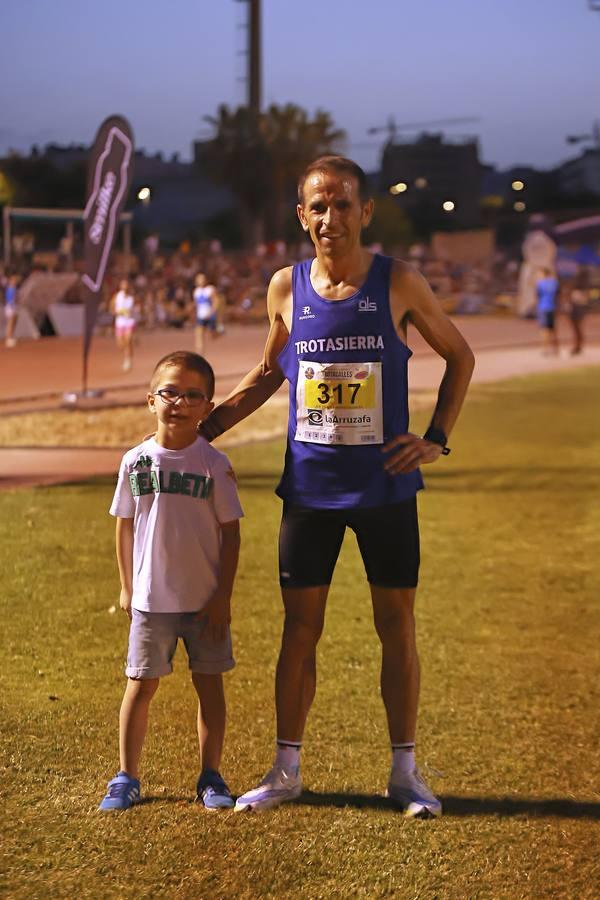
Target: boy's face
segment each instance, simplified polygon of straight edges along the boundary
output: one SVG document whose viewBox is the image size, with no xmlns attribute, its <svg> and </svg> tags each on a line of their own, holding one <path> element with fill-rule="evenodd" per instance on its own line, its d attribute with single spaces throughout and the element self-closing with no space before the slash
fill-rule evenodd
<svg viewBox="0 0 600 900">
<path fill-rule="evenodd" d="M 196 427 L 198 423 L 208 416 L 214 405 L 208 398 L 209 388 L 206 378 L 199 373 L 179 366 L 167 366 L 162 369 L 152 391 L 147 396 L 149 409 L 158 418 L 158 441 L 169 436 L 191 443 L 197 436 Z"/>
</svg>

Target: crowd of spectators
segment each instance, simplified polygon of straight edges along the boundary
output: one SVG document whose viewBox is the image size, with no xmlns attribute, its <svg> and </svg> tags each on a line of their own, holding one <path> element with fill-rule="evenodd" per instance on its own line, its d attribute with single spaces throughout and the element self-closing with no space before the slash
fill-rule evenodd
<svg viewBox="0 0 600 900">
<path fill-rule="evenodd" d="M 139 326 L 151 329 L 161 327 L 181 328 L 195 321 L 193 293 L 196 276 L 202 272 L 218 292 L 221 323 L 263 321 L 267 319 L 266 295 L 268 283 L 276 270 L 312 255 L 312 245 L 305 243 L 290 245 L 280 242 L 259 245 L 253 252 L 224 250 L 219 241 L 183 242 L 176 250 L 162 251 L 157 235 L 149 235 L 138 252 L 125 258 L 122 252 L 113 251 L 111 268 L 106 275 L 97 326 L 106 329 L 111 328 L 113 319 L 111 302 L 125 273 L 135 298 L 136 314 Z M 499 253 L 491 260 L 468 265 L 437 258 L 424 245 L 416 245 L 403 255 L 421 270 L 448 313 L 469 314 L 499 310 L 514 311 L 520 263 Z M 63 239 L 56 253 L 34 253 L 34 239 L 18 241 L 11 269 L 0 267 L 0 298 L 4 293 L 10 277 L 21 282 L 33 271 L 84 271 L 81 248 L 65 247 Z M 590 279 L 590 298 L 600 297 L 599 269 Z M 561 286 L 568 291 L 571 279 L 561 279 Z"/>
<path fill-rule="evenodd" d="M 266 295 L 267 287 L 273 272 L 302 258 L 304 246 L 288 247 L 281 242 L 259 246 L 254 253 L 244 252 L 224 252 L 219 241 L 202 242 L 194 246 L 185 241 L 174 252 L 166 253 L 144 247 L 142 254 L 130 260 L 128 268 L 131 288 L 134 292 L 140 324 L 150 328 L 160 326 L 181 327 L 195 319 L 193 293 L 196 276 L 201 272 L 219 294 L 221 315 L 224 322 L 239 321 L 259 321 L 267 318 Z M 109 300 L 124 268 L 123 259 L 116 255 L 113 267 L 106 280 L 103 308 L 107 312 Z"/>
</svg>

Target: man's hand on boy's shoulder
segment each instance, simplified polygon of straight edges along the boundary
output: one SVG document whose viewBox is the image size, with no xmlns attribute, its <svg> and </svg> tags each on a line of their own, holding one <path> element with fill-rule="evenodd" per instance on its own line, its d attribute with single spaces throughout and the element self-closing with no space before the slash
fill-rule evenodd
<svg viewBox="0 0 600 900">
<path fill-rule="evenodd" d="M 126 588 L 121 588 L 119 603 L 122 610 L 127 614 L 130 621 L 132 617 L 131 607 L 132 601 L 132 595 L 131 591 Z"/>
</svg>

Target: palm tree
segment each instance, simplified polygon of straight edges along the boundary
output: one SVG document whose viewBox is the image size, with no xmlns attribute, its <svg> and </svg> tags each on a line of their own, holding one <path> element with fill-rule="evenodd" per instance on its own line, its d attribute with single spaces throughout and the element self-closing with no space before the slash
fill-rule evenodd
<svg viewBox="0 0 600 900">
<path fill-rule="evenodd" d="M 344 132 L 335 128 L 330 114 L 318 109 L 313 119 L 301 108 L 292 103 L 282 106 L 272 105 L 256 119 L 247 107 L 232 109 L 225 105 L 220 106 L 215 117 L 205 117 L 215 129 L 215 137 L 209 142 L 207 158 L 214 176 L 230 187 L 238 199 L 246 243 L 255 244 L 264 234 L 265 217 L 272 208 L 273 236 L 282 237 L 286 208 L 294 193 L 297 180 L 302 171 L 311 160 L 333 150 L 345 137 Z"/>
<path fill-rule="evenodd" d="M 318 109 L 312 121 L 304 109 L 290 103 L 283 106 L 271 105 L 262 117 L 262 132 L 270 154 L 273 201 L 273 224 L 274 236 L 279 237 L 283 235 L 286 212 L 291 198 L 295 198 L 296 184 L 301 173 L 311 161 L 318 157 L 331 152 L 344 140 L 345 134 L 342 130 L 336 129 L 329 113 Z"/>
<path fill-rule="evenodd" d="M 215 136 L 207 145 L 207 162 L 214 177 L 230 188 L 238 200 L 244 238 L 244 242 L 249 245 L 256 244 L 262 237 L 261 230 L 264 210 L 269 197 L 270 182 L 268 154 L 263 140 L 249 109 L 243 106 L 233 110 L 223 103 L 218 109 L 217 115 L 204 117 L 215 128 Z"/>
</svg>

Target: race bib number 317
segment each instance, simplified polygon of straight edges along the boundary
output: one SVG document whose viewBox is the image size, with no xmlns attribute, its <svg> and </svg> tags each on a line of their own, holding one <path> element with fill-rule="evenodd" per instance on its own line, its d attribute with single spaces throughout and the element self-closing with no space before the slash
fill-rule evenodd
<svg viewBox="0 0 600 900">
<path fill-rule="evenodd" d="M 382 383 L 380 362 L 329 363 L 325 364 L 303 360 L 299 362 L 297 393 L 297 419 L 296 440 L 315 443 L 356 445 L 383 443 Z"/>
</svg>

